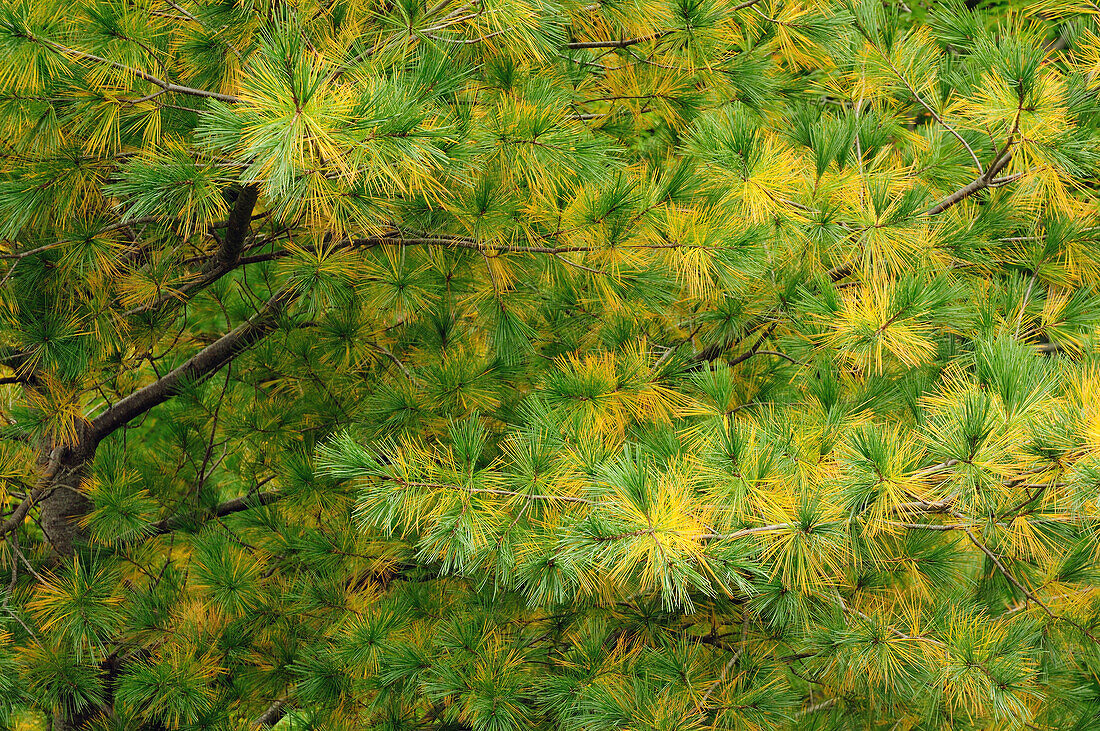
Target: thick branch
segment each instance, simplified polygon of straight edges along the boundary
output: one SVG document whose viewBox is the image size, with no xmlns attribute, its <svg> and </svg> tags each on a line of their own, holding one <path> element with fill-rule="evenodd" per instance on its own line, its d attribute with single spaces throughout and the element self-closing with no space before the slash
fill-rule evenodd
<svg viewBox="0 0 1100 731">
<path fill-rule="evenodd" d="M 123 317 L 129 317 L 140 313 L 158 309 L 166 303 L 179 300 L 179 295 L 190 292 L 193 296 L 236 268 L 241 263 L 252 263 L 241 261 L 241 254 L 245 240 L 248 234 L 253 211 L 258 197 L 258 187 L 254 185 L 245 185 L 239 193 L 228 219 L 224 224 L 226 231 L 217 251 L 209 266 L 205 268 L 201 277 L 181 285 L 174 291 L 164 293 L 151 303 L 135 307 L 123 313 Z"/>
<path fill-rule="evenodd" d="M 136 391 L 107 409 L 92 420 L 86 439 L 88 447 L 92 449 L 103 439 L 125 424 L 179 393 L 182 384 L 189 381 L 200 381 L 208 377 L 274 330 L 279 316 L 298 294 L 291 288 L 285 288 L 273 296 L 256 315 L 202 350 L 191 358 L 156 381 Z"/>
<path fill-rule="evenodd" d="M 285 706 L 286 702 L 286 698 L 281 698 L 272 703 L 269 707 L 256 721 L 254 725 L 257 729 L 267 728 L 276 725 L 286 714 Z"/>
<path fill-rule="evenodd" d="M 60 449 L 54 449 L 51 454 L 49 462 L 44 472 L 39 479 L 37 484 L 26 498 L 18 505 L 13 513 L 0 527 L 0 537 L 19 528 L 22 524 L 31 508 L 52 488 L 54 479 L 58 474 L 61 468 L 61 459 L 62 453 Z"/>
<path fill-rule="evenodd" d="M 217 252 L 217 260 L 222 267 L 231 267 L 236 264 L 239 259 L 243 244 L 249 230 L 253 210 L 257 201 L 259 190 L 257 185 L 251 184 L 243 187 L 240 191 L 228 219 L 226 232 Z"/>
</svg>

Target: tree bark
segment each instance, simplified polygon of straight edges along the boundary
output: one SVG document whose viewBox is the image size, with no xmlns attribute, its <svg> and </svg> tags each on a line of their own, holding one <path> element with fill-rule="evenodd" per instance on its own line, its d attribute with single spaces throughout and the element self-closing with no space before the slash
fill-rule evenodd
<svg viewBox="0 0 1100 731">
<path fill-rule="evenodd" d="M 252 184 L 243 187 L 239 192 L 227 222 L 227 227 L 224 238 L 221 242 L 217 254 L 217 261 L 219 266 L 226 268 L 234 266 L 239 259 L 244 241 L 249 231 L 251 216 L 258 198 L 258 185 Z"/>
<path fill-rule="evenodd" d="M 0 529 L 0 535 L 18 528 L 36 502 L 40 500 L 42 528 L 53 550 L 60 556 L 72 556 L 77 545 L 87 540 L 87 530 L 81 523 L 94 507 L 93 503 L 80 489 L 80 484 L 100 442 L 119 428 L 177 394 L 183 382 L 203 381 L 273 331 L 280 316 L 298 294 L 291 288 L 285 288 L 275 294 L 255 316 L 238 326 L 156 381 L 136 391 L 107 409 L 90 422 L 81 425 L 75 445 L 51 449 L 40 484 Z M 280 495 L 276 492 L 269 492 L 231 501 L 218 507 L 215 514 L 226 515 L 276 500 Z M 61 731 L 73 731 L 87 725 L 88 719 L 55 708 L 53 727 Z M 176 523 L 170 520 L 157 525 L 157 532 L 168 532 Z"/>
<path fill-rule="evenodd" d="M 267 728 L 276 725 L 286 714 L 286 698 L 281 698 L 272 703 L 266 711 L 258 718 L 254 724 L 254 728 L 259 729 Z"/>
<path fill-rule="evenodd" d="M 73 555 L 75 543 L 87 541 L 87 530 L 80 522 L 94 507 L 92 502 L 80 489 L 80 485 L 86 463 L 77 463 L 63 466 L 41 504 L 40 522 L 42 529 L 55 552 L 61 555 Z"/>
</svg>

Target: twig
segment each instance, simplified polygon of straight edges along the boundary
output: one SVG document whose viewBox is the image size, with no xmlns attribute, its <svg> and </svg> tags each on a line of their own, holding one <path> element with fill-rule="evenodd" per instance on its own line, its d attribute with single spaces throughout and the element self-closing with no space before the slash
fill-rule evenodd
<svg viewBox="0 0 1100 731">
<path fill-rule="evenodd" d="M 805 366 L 808 365 L 806 362 L 796 359 L 784 353 L 778 351 L 764 350 L 755 351 L 757 355 L 769 355 L 782 358 L 794 364 Z"/>
<path fill-rule="evenodd" d="M 1034 271 L 1030 279 L 1027 288 L 1021 303 L 1014 331 L 1014 338 L 1018 338 L 1023 317 L 1038 275 L 1038 271 Z"/>
<path fill-rule="evenodd" d="M 30 40 L 44 44 L 58 51 L 77 58 L 102 63 L 121 71 L 132 74 L 169 92 L 214 99 L 229 103 L 236 103 L 240 101 L 239 97 L 175 84 L 164 80 L 140 70 L 88 53 L 67 47 L 48 39 L 32 35 L 27 35 Z"/>
<path fill-rule="evenodd" d="M 584 504 L 593 504 L 593 501 L 583 498 L 572 496 L 537 494 L 532 494 L 521 492 L 487 488 L 470 488 L 449 484 L 415 481 L 410 481 L 391 476 L 384 476 L 382 481 L 389 481 L 404 487 L 419 487 L 437 489 L 450 489 L 473 493 L 520 497 L 532 500 L 536 500 L 570 502 Z"/>
<path fill-rule="evenodd" d="M 1034 602 L 1052 619 L 1066 622 L 1080 631 L 1095 643 L 1100 644 L 1099 640 L 1088 630 L 1075 621 L 1064 616 L 1056 614 L 1032 592 L 1011 574 L 996 555 L 987 547 L 977 539 L 969 528 L 963 528 L 971 542 L 983 552 L 990 559 L 1001 574 L 1023 593 L 1027 600 Z"/>
</svg>

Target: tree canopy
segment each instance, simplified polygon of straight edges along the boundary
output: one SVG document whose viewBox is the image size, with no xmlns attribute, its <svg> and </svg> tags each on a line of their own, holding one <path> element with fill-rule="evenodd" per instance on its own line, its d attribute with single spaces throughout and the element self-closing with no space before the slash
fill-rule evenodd
<svg viewBox="0 0 1100 731">
<path fill-rule="evenodd" d="M 425 730 L 1090 729 L 1100 728 L 1100 207 L 1100 6 L 1088 0 L 962 2 L 954 0 L 6 0 L 0 21 L 0 728 Z"/>
</svg>

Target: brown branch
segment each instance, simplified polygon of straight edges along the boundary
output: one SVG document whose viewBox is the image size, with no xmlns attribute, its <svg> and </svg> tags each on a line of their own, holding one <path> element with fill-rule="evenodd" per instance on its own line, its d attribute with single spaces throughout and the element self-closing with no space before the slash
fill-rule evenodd
<svg viewBox="0 0 1100 731">
<path fill-rule="evenodd" d="M 92 449 L 104 438 L 125 424 L 179 393 L 184 382 L 204 380 L 274 330 L 279 317 L 298 294 L 293 288 L 285 287 L 269 299 L 256 315 L 216 340 L 187 361 L 154 382 L 134 392 L 105 410 L 91 421 L 84 443 L 86 447 Z"/>
<path fill-rule="evenodd" d="M 159 521 L 151 525 L 149 531 L 142 537 L 152 537 L 167 534 L 197 520 L 222 518 L 236 513 L 271 504 L 284 497 L 284 493 L 276 490 L 253 493 L 221 503 L 209 511 L 196 511 L 183 516 L 177 516 Z M 258 484 L 264 484 L 274 478 L 270 477 Z"/>
<path fill-rule="evenodd" d="M 941 463 L 923 468 L 917 471 L 915 474 L 924 475 L 935 473 L 954 466 L 960 463 L 960 460 L 953 458 Z"/>
<path fill-rule="evenodd" d="M 603 49 L 605 48 L 616 49 L 626 48 L 630 46 L 649 41 L 658 40 L 668 35 L 674 31 L 669 30 L 648 35 L 614 41 L 603 41 L 575 42 L 566 44 L 566 48 L 571 50 L 590 49 Z"/>
<path fill-rule="evenodd" d="M 763 350 L 758 350 L 756 354 L 759 355 L 769 355 L 782 358 L 793 364 L 805 366 L 809 364 L 779 351 Z"/>
<path fill-rule="evenodd" d="M 61 241 L 40 246 L 26 251 L 7 254 L 0 254 L 0 259 L 7 260 L 17 260 L 56 248 L 66 243 L 65 241 Z"/>
<path fill-rule="evenodd" d="M 286 714 L 285 706 L 288 698 L 284 697 L 274 701 L 256 721 L 254 727 L 258 729 L 270 727 L 276 725 Z"/>
<path fill-rule="evenodd" d="M 774 331 L 780 322 L 776 319 L 768 327 L 764 328 L 755 342 L 748 351 L 744 352 L 728 361 L 729 366 L 736 365 L 756 355 L 765 341 Z M 692 370 L 701 367 L 701 363 L 714 361 L 722 352 L 735 343 L 726 342 L 722 343 L 716 343 L 706 347 L 694 355 Z"/>
<path fill-rule="evenodd" d="M 990 187 L 994 175 L 1004 169 L 1012 157 L 1011 150 L 1004 154 L 987 170 L 985 174 L 977 178 L 967 185 L 953 193 L 942 201 L 926 211 L 922 215 L 933 216 L 942 212 L 980 191 Z"/>
<path fill-rule="evenodd" d="M 733 540 L 755 534 L 769 532 L 774 532 L 790 528 L 795 524 L 787 523 L 781 524 L 777 524 L 761 526 L 739 530 L 729 534 L 720 534 L 714 533 L 697 536 L 699 540 Z"/>
<path fill-rule="evenodd" d="M 1065 622 L 1086 636 L 1095 643 L 1100 644 L 1100 639 L 1076 622 L 1070 619 L 1063 614 L 1056 614 L 1037 597 L 1033 593 L 1030 589 L 1026 587 L 1002 564 L 1000 559 L 984 544 L 976 538 L 974 533 L 968 528 L 964 528 L 968 539 L 978 547 L 982 553 L 986 554 L 1000 573 L 1011 582 L 1013 586 L 1021 590 L 1025 598 L 1035 602 L 1052 620 Z"/>
<path fill-rule="evenodd" d="M 830 281 L 837 282 L 849 276 L 855 269 L 855 262 L 845 262 L 827 271 L 826 274 Z"/>
<path fill-rule="evenodd" d="M 566 253 L 592 252 L 592 247 L 580 246 L 564 246 L 556 247 L 534 246 L 519 246 L 508 244 L 497 244 L 482 242 L 455 236 L 440 235 L 435 237 L 405 237 L 396 232 L 392 234 L 366 238 L 348 239 L 338 243 L 337 246 L 352 248 L 372 248 L 380 246 L 423 246 L 450 247 L 482 252 L 546 254 L 556 256 Z M 276 251 L 239 258 L 238 264 L 243 265 L 272 261 L 284 258 L 292 254 L 290 250 L 283 249 Z M 566 261 L 565 263 L 580 266 L 573 262 Z"/>
<path fill-rule="evenodd" d="M 563 258 L 559 255 L 570 253 L 584 253 L 594 251 L 593 247 L 580 245 L 554 246 L 526 246 L 479 241 L 465 237 L 442 234 L 434 236 L 405 236 L 399 230 L 386 234 L 372 237 L 348 239 L 338 242 L 335 246 L 355 248 L 372 248 L 380 246 L 414 246 L 449 247 L 502 254 L 547 254 L 563 260 L 566 264 L 600 274 L 606 273 Z M 265 253 L 242 257 L 238 260 L 238 264 L 243 265 L 277 260 L 292 255 L 292 251 L 284 249 Z M 717 247 L 696 246 L 688 244 L 639 244 L 622 247 L 633 250 L 683 249 L 699 249 L 716 250 Z"/>
<path fill-rule="evenodd" d="M 1053 619 L 1059 618 L 1006 568 L 998 557 L 985 545 L 977 539 L 972 531 L 967 527 L 962 528 L 973 545 L 980 549 L 993 563 L 997 570 L 1017 588 L 1023 593 L 1026 598 L 1039 606 Z"/>
<path fill-rule="evenodd" d="M 610 535 L 595 535 L 591 538 L 597 542 L 607 542 L 646 535 L 653 535 L 655 529 L 651 528 L 647 528 L 634 531 Z"/>
<path fill-rule="evenodd" d="M 1003 147 L 998 151 L 990 168 L 969 184 L 951 195 L 942 202 L 931 208 L 922 215 L 935 215 L 955 205 L 975 193 L 992 186 L 1002 185 L 1015 180 L 1017 176 L 1009 176 L 999 179 L 994 178 L 1012 160 L 1012 148 L 1015 143 L 1024 101 L 1021 93 L 1012 129 Z"/>
<path fill-rule="evenodd" d="M 164 80 L 140 70 L 85 52 L 70 48 L 45 38 L 28 35 L 29 40 L 46 45 L 62 53 L 81 59 L 102 63 L 121 71 L 132 74 L 169 92 L 214 99 L 229 103 L 235 103 L 240 101 L 239 97 L 175 84 Z"/>
<path fill-rule="evenodd" d="M 250 213 L 256 202 L 256 186 L 246 186 L 238 198 L 229 220 L 213 227 L 227 227 L 227 231 L 212 259 L 208 255 L 199 259 L 210 259 L 212 265 L 207 267 L 201 276 L 159 296 L 151 303 L 134 307 L 122 313 L 122 317 L 129 317 L 156 309 L 169 302 L 182 300 L 181 295 L 189 293 L 193 296 L 235 269 L 240 265 L 269 260 L 274 257 L 267 256 L 242 258 L 240 255 L 252 216 L 244 214 L 246 210 Z"/>
<path fill-rule="evenodd" d="M 869 36 L 865 36 L 872 46 L 908 90 L 928 112 L 936 122 L 943 127 L 963 145 L 976 165 L 979 175 L 985 178 L 986 174 L 979 159 L 971 147 L 962 136 L 937 113 L 933 107 L 926 102 L 889 58 L 883 50 L 879 48 L 878 44 L 871 41 Z"/>
<path fill-rule="evenodd" d="M 37 484 L 27 496 L 16 508 L 13 513 L 0 527 L 0 537 L 19 529 L 32 507 L 52 489 L 54 479 L 61 470 L 62 449 L 53 449 L 48 464 Z"/>
<path fill-rule="evenodd" d="M 1100 640 L 1087 629 L 1075 621 L 1063 615 L 1056 614 L 1006 568 L 1000 559 L 986 546 L 978 540 L 969 528 L 963 528 L 970 541 L 977 547 L 989 558 L 1000 573 L 1011 583 L 1024 594 L 1025 598 L 1039 606 L 1052 620 L 1063 621 L 1077 629 L 1095 643 L 1100 644 Z"/>
<path fill-rule="evenodd" d="M 219 247 L 210 265 L 199 278 L 183 284 L 173 291 L 164 293 L 148 305 L 140 305 L 124 312 L 122 317 L 128 317 L 159 308 L 166 303 L 180 300 L 179 295 L 190 292 L 192 296 L 235 269 L 241 263 L 252 263 L 241 259 L 244 242 L 248 234 L 254 208 L 258 197 L 258 186 L 250 184 L 241 189 L 227 221 L 214 225 L 215 228 L 225 227 L 226 231 L 223 238 L 219 239 Z"/>
<path fill-rule="evenodd" d="M 443 489 L 456 490 L 473 494 L 487 494 L 512 497 L 522 497 L 529 501 L 536 500 L 555 502 L 568 502 L 584 504 L 592 504 L 591 500 L 573 496 L 541 494 L 532 494 L 523 492 L 486 488 L 471 488 L 455 485 L 440 483 L 416 481 L 411 481 L 391 476 L 383 476 L 381 480 L 395 483 L 403 487 L 419 487 L 433 489 Z"/>
<path fill-rule="evenodd" d="M 766 339 L 772 334 L 779 324 L 778 320 L 770 324 L 761 334 L 753 346 L 747 351 L 728 361 L 729 366 L 736 365 L 750 358 L 759 353 L 761 347 Z"/>
<path fill-rule="evenodd" d="M 183 301 L 181 295 L 190 293 L 192 297 L 225 275 L 234 270 L 237 266 L 226 266 L 219 264 L 197 279 L 187 282 L 172 290 L 161 295 L 151 303 L 134 307 L 122 313 L 122 317 L 129 317 L 156 309 L 169 302 Z M 239 263 L 251 263 L 249 262 L 239 261 Z"/>
<path fill-rule="evenodd" d="M 651 376 L 657 374 L 661 367 L 686 343 L 692 340 L 703 326 L 703 323 L 699 323 L 691 333 L 674 345 L 669 347 L 665 353 L 655 362 L 650 371 Z"/>
<path fill-rule="evenodd" d="M 249 231 L 253 210 L 257 202 L 259 190 L 257 184 L 250 184 L 242 187 L 238 195 L 228 219 L 225 233 L 217 253 L 217 261 L 224 267 L 232 267 L 239 260 L 244 241 Z"/>
</svg>

